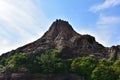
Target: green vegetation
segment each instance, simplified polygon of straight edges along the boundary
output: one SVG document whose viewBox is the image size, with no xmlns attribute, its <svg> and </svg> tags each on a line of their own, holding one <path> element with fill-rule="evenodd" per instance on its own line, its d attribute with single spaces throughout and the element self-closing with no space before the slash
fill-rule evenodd
<svg viewBox="0 0 120 80">
<path fill-rule="evenodd" d="M 74 59 L 71 65 L 71 67 L 72 71 L 80 75 L 85 76 L 86 76 L 86 79 L 88 80 L 89 79 L 91 74 L 92 74 L 92 72 L 96 66 L 97 64 L 97 60 L 96 62 L 95 58 L 91 57 L 81 57 Z"/>
<path fill-rule="evenodd" d="M 104 66 L 98 66 L 93 70 L 92 75 L 92 79 L 95 80 L 117 80 L 118 76 L 117 74 L 112 67 Z"/>
<path fill-rule="evenodd" d="M 21 68 L 26 67 L 27 58 L 25 54 L 16 54 L 18 55 L 14 55 L 9 58 L 8 58 L 6 62 L 7 64 L 10 68 L 12 70 L 16 72 L 17 70 Z"/>
<path fill-rule="evenodd" d="M 56 50 L 45 50 L 45 51 L 38 53 L 37 53 L 33 55 L 27 55 L 23 53 L 19 54 L 16 54 L 8 58 L 4 58 L 0 60 L 0 70 L 1 70 L 6 67 L 10 69 L 10 71 L 15 72 L 20 72 L 20 71 L 24 72 L 26 71 L 32 74 L 36 75 L 43 74 L 41 75 L 54 74 L 62 74 L 73 73 L 82 76 L 84 76 L 86 80 L 120 80 L 120 60 L 112 61 L 109 59 L 99 59 L 99 60 L 94 57 L 89 57 L 91 56 L 85 57 L 78 57 L 74 59 L 62 59 L 61 56 L 61 52 Z"/>
</svg>

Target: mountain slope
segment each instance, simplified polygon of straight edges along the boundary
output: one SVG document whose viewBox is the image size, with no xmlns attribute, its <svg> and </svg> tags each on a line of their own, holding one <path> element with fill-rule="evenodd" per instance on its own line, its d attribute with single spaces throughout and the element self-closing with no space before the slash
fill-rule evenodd
<svg viewBox="0 0 120 80">
<path fill-rule="evenodd" d="M 64 21 L 59 19 L 52 23 L 52 24 L 47 32 L 39 39 L 31 43 L 24 46 L 18 48 L 2 55 L 1 57 L 3 56 L 7 57 L 17 53 L 36 54 L 34 53 L 36 53 L 46 49 L 55 49 L 59 50 L 63 52 L 62 57 L 63 58 L 73 58 L 79 56 L 89 56 L 87 55 L 95 56 L 99 58 L 108 57 L 109 48 L 106 48 L 102 45 L 97 42 L 96 41 L 94 37 L 89 35 L 82 35 L 77 33 L 67 21 Z"/>
</svg>

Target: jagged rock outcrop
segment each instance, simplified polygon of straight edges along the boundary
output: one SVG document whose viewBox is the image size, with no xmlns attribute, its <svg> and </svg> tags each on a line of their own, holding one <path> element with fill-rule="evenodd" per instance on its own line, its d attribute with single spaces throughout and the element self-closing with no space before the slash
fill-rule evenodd
<svg viewBox="0 0 120 80">
<path fill-rule="evenodd" d="M 96 41 L 94 37 L 89 35 L 82 35 L 77 33 L 67 21 L 64 21 L 59 19 L 54 22 L 53 23 L 50 27 L 48 31 L 39 39 L 31 43 L 19 48 L 15 50 L 13 50 L 9 52 L 2 55 L 1 57 L 8 57 L 14 54 L 19 53 L 34 54 L 43 50 L 48 49 L 54 49 L 61 50 L 63 52 L 62 57 L 63 58 L 74 58 L 80 56 L 96 56 L 98 58 L 109 58 L 110 54 L 115 55 L 116 55 L 120 52 L 120 48 L 118 47 L 107 48 L 97 42 Z"/>
<path fill-rule="evenodd" d="M 118 46 L 113 46 L 108 49 L 109 57 L 111 60 L 118 60 L 116 59 L 120 58 L 120 45 L 116 45 Z"/>
</svg>

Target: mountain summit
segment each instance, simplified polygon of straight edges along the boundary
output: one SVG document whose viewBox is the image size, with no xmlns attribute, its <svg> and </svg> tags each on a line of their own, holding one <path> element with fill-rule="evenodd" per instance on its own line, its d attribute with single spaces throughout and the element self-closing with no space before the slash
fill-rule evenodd
<svg viewBox="0 0 120 80">
<path fill-rule="evenodd" d="M 43 37 L 48 37 L 54 40 L 56 38 L 60 36 L 63 38 L 68 39 L 73 36 L 78 34 L 73 30 L 73 29 L 71 25 L 66 21 L 60 20 L 61 19 L 57 20 L 54 22 L 53 23 L 49 29 L 44 35 Z"/>
<path fill-rule="evenodd" d="M 54 22 L 53 22 L 48 31 L 39 39 L 35 41 L 24 46 L 18 48 L 2 55 L 3 56 L 8 57 L 14 54 L 20 53 L 33 54 L 34 54 L 47 49 L 56 49 L 62 51 L 62 56 L 60 57 L 65 58 L 72 58 L 80 56 L 89 56 L 87 55 L 97 56 L 99 58 L 104 57 L 108 57 L 108 52 L 110 51 L 109 48 L 107 48 L 97 42 L 96 41 L 94 37 L 89 35 L 82 35 L 76 32 L 68 22 L 63 20 L 58 19 Z"/>
</svg>

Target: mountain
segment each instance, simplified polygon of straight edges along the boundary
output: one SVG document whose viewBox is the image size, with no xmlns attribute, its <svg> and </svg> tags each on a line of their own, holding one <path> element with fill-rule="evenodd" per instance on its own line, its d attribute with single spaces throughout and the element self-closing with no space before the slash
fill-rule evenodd
<svg viewBox="0 0 120 80">
<path fill-rule="evenodd" d="M 77 33 L 67 21 L 61 20 L 60 19 L 53 22 L 49 29 L 42 37 L 37 40 L 33 42 L 6 53 L 2 54 L 0 57 L 0 80 L 89 80 L 96 80 L 100 79 L 109 80 L 118 80 L 119 76 L 118 73 L 120 73 L 119 66 L 120 60 L 116 60 L 119 58 L 120 54 L 120 45 L 116 46 L 109 47 L 105 47 L 101 44 L 97 42 L 93 36 L 89 35 L 84 35 Z M 24 53 L 28 55 L 26 55 L 22 54 Z M 51 49 L 55 49 L 56 50 L 51 50 Z M 14 54 L 18 54 L 19 55 L 14 55 Z M 97 74 L 101 74 L 102 75 L 97 75 Z M 59 57 L 57 56 L 55 55 L 59 55 Z M 44 51 L 43 53 L 41 52 Z M 59 52 L 54 52 L 57 51 Z M 103 59 L 106 58 L 108 59 Z"/>
<path fill-rule="evenodd" d="M 46 49 L 56 49 L 62 51 L 62 55 L 61 57 L 65 59 L 68 58 L 74 58 L 80 56 L 96 56 L 98 58 L 107 58 L 111 56 L 109 55 L 113 55 L 116 57 L 114 58 L 118 58 L 116 56 L 120 51 L 120 46 L 115 46 L 110 48 L 106 47 L 105 47 L 97 42 L 93 36 L 89 35 L 82 35 L 76 32 L 72 27 L 67 21 L 61 20 L 59 19 L 52 23 L 52 24 L 47 32 L 39 39 L 35 41 L 24 46 L 20 47 L 15 50 L 13 50 L 9 52 L 2 54 L 1 58 L 2 57 L 8 57 L 14 54 L 20 53 L 33 54 L 37 53 L 38 52 L 42 51 Z"/>
</svg>

